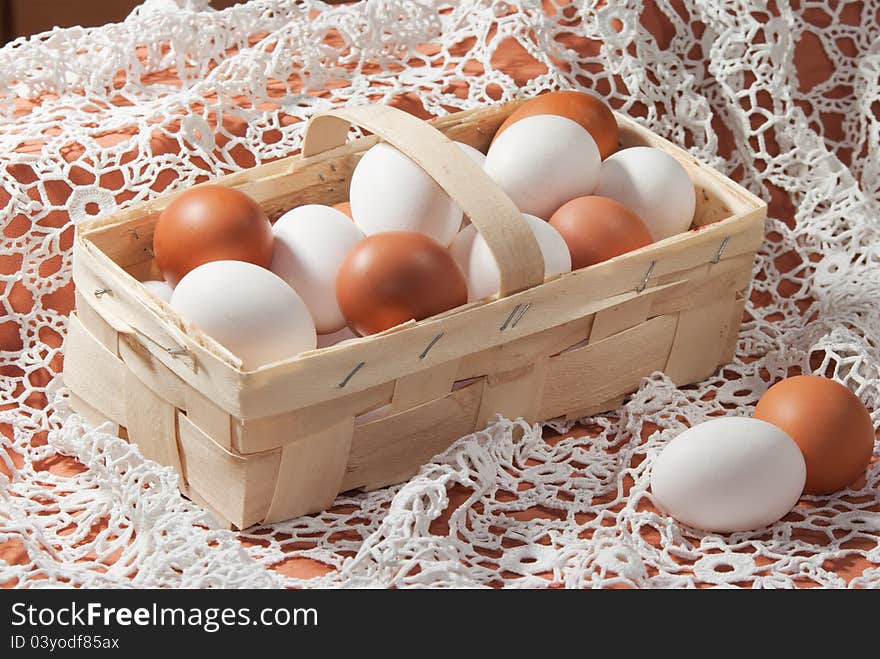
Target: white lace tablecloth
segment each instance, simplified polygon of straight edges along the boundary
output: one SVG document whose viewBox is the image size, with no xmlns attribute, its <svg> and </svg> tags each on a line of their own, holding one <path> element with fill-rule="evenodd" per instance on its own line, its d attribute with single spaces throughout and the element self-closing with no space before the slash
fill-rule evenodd
<svg viewBox="0 0 880 659">
<path fill-rule="evenodd" d="M 773 2 L 628 0 L 602 6 L 530 1 L 437 3 L 376 0 L 342 6 L 262 0 L 215 13 L 202 0 L 150 1 L 119 25 L 58 30 L 0 48 L 0 205 L 2 209 L 0 356 L 0 583 L 20 586 L 567 586 L 876 586 L 880 581 L 880 469 L 876 460 L 858 488 L 825 498 L 805 498 L 794 512 L 768 530 L 725 536 L 699 533 L 655 512 L 648 489 L 650 465 L 662 447 L 685 427 L 720 413 L 747 414 L 770 382 L 799 370 L 831 375 L 854 390 L 872 411 L 880 409 L 880 3 Z M 208 515 L 179 496 L 172 471 L 143 460 L 136 448 L 69 415 L 60 378 L 62 342 L 72 301 L 71 226 L 92 215 L 152 198 L 162 191 L 287 155 L 299 148 L 303 119 L 336 103 L 393 102 L 424 115 L 436 115 L 560 87 L 590 87 L 655 131 L 678 143 L 771 202 L 768 235 L 759 257 L 736 360 L 700 385 L 679 390 L 657 373 L 616 412 L 590 419 L 561 439 L 508 420 L 458 442 L 404 485 L 339 499 L 329 512 L 239 533 L 218 529 Z"/>
</svg>

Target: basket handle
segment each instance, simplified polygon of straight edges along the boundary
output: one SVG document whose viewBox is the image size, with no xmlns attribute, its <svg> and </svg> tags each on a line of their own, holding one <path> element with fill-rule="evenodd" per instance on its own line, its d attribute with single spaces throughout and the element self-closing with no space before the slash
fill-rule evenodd
<svg viewBox="0 0 880 659">
<path fill-rule="evenodd" d="M 313 116 L 305 128 L 302 150 L 303 157 L 309 157 L 345 145 L 349 128 L 353 124 L 370 131 L 409 157 L 425 170 L 460 207 L 484 238 L 499 267 L 500 275 L 500 298 L 543 283 L 544 277 L 543 257 L 537 242 L 520 212 L 511 200 L 479 166 L 444 134 L 426 122 L 403 111 L 385 105 L 364 105 L 340 108 Z"/>
</svg>

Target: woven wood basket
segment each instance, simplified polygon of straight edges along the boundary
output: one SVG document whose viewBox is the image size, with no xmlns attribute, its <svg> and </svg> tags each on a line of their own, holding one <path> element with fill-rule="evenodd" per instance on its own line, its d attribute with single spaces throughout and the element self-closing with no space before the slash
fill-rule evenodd
<svg viewBox="0 0 880 659">
<path fill-rule="evenodd" d="M 700 381 L 733 356 L 755 253 L 762 240 L 767 205 L 735 183 L 629 119 L 618 114 L 622 146 L 652 145 L 682 161 L 697 189 L 697 207 L 692 230 L 600 264 L 544 282 L 540 250 L 512 202 L 450 140 L 461 141 L 485 151 L 498 126 L 520 103 L 515 102 L 449 115 L 429 124 L 382 105 L 348 108 L 317 116 L 308 126 L 302 154 L 213 181 L 248 193 L 274 218 L 295 205 L 344 201 L 353 169 L 363 152 L 382 138 L 409 155 L 447 190 L 486 239 L 501 270 L 502 293 L 497 300 L 471 304 L 420 322 L 412 322 L 354 342 L 313 351 L 252 371 L 243 371 L 237 358 L 146 291 L 139 281 L 158 277 L 150 248 L 157 215 L 176 195 L 170 194 L 78 226 L 73 265 L 78 299 L 66 343 L 64 375 L 73 408 L 91 422 L 109 421 L 148 457 L 179 471 L 182 491 L 235 527 L 282 520 L 327 508 L 340 491 L 377 488 L 403 480 L 456 439 L 486 425 L 497 414 L 534 421 L 561 417 L 576 418 L 617 407 L 645 375 L 663 369 L 678 385 Z M 374 134 L 345 143 L 351 122 Z"/>
</svg>

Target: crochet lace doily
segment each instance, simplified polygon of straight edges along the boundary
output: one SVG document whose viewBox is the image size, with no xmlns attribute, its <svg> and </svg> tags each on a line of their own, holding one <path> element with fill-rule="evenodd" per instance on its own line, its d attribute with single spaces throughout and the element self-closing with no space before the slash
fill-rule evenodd
<svg viewBox="0 0 880 659">
<path fill-rule="evenodd" d="M 822 373 L 846 383 L 872 410 L 880 410 L 880 119 L 880 1 L 845 4 L 692 0 L 583 3 L 463 1 L 455 4 L 380 0 L 337 6 L 264 0 L 214 12 L 201 0 L 148 1 L 121 24 L 50 32 L 0 48 L 0 205 L 2 209 L 0 356 L 0 582 L 6 585 L 149 586 L 664 586 L 876 586 L 880 581 L 880 468 L 876 459 L 857 488 L 830 497 L 808 498 L 772 528 L 729 536 L 699 533 L 657 512 L 648 489 L 651 463 L 667 442 L 688 426 L 719 414 L 747 414 L 769 383 L 794 372 Z M 59 375 L 71 296 L 72 225 L 96 214 L 152 198 L 163 191 L 288 155 L 298 150 L 304 118 L 335 103 L 392 102 L 426 117 L 561 87 L 594 88 L 614 106 L 724 172 L 770 202 L 767 241 L 761 247 L 735 362 L 697 386 L 679 389 L 657 373 L 619 409 L 555 432 L 506 419 L 456 443 L 406 484 L 342 498 L 322 514 L 233 534 L 178 494 L 172 470 L 144 460 L 136 448 L 69 413 Z"/>
</svg>

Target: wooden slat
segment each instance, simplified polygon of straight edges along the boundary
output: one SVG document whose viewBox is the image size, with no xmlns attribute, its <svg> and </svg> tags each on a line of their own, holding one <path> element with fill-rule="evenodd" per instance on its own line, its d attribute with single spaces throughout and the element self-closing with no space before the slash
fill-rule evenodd
<svg viewBox="0 0 880 659">
<path fill-rule="evenodd" d="M 613 335 L 634 327 L 645 321 L 649 315 L 653 302 L 652 296 L 640 296 L 596 313 L 589 337 L 589 342 L 594 343 Z"/>
<path fill-rule="evenodd" d="M 570 409 L 563 417 L 567 420 L 577 420 L 594 416 L 598 414 L 618 409 L 624 403 L 626 396 L 616 396 L 599 402 L 593 402 L 584 406 Z"/>
<path fill-rule="evenodd" d="M 125 271 L 131 276 L 139 281 L 147 281 L 152 280 L 161 281 L 163 278 L 155 261 L 152 257 L 152 253 L 149 251 L 149 258 L 124 267 Z M 117 261 L 121 266 L 122 263 Z"/>
<path fill-rule="evenodd" d="M 94 310 L 80 289 L 75 290 L 76 313 L 79 320 L 88 332 L 112 354 L 118 357 L 119 353 L 118 345 L 119 337 L 119 328 L 112 325 Z"/>
<path fill-rule="evenodd" d="M 118 393 L 124 400 L 129 440 L 137 444 L 144 457 L 173 468 L 185 479 L 185 475 L 182 470 L 177 439 L 177 411 L 175 407 L 143 383 L 130 371 L 126 368 L 124 380 L 124 390 Z"/>
<path fill-rule="evenodd" d="M 175 407 L 181 409 L 185 409 L 185 401 L 186 383 L 170 370 L 160 361 L 135 337 L 123 333 L 118 343 L 120 355 L 127 369 L 133 372 L 141 381 L 145 383 L 155 392 Z"/>
<path fill-rule="evenodd" d="M 729 298 L 716 301 L 712 304 L 697 308 L 684 310 L 679 313 L 674 339 L 667 363 L 663 369 L 674 383 L 681 385 L 700 381 L 713 373 L 719 364 L 724 347 L 733 313 L 731 309 L 734 300 Z"/>
<path fill-rule="evenodd" d="M 76 413 L 81 416 L 86 423 L 93 426 L 98 426 L 107 423 L 113 425 L 109 432 L 114 433 L 119 431 L 120 426 L 109 418 L 102 412 L 90 405 L 80 398 L 74 393 L 70 392 L 68 395 L 68 402 L 71 409 Z"/>
<path fill-rule="evenodd" d="M 280 449 L 244 457 L 233 454 L 216 444 L 182 413 L 178 412 L 179 445 L 182 465 L 189 487 L 211 506 L 238 528 L 245 528 L 266 518 L 275 488 L 281 454 Z"/>
<path fill-rule="evenodd" d="M 390 403 L 394 392 L 395 382 L 391 381 L 348 396 L 283 414 L 242 421 L 234 419 L 232 430 L 234 451 L 243 454 L 265 451 L 320 432 L 335 424 L 343 417 L 356 416 Z"/>
<path fill-rule="evenodd" d="M 439 398 L 451 392 L 453 384 L 457 379 L 460 364 L 460 360 L 450 360 L 450 361 L 436 366 L 430 369 L 399 378 L 395 383 L 391 406 L 394 411 L 402 411 Z"/>
<path fill-rule="evenodd" d="M 640 325 L 593 344 L 563 353 L 550 359 L 543 393 L 540 416 L 546 419 L 567 415 L 570 410 L 581 410 L 600 405 L 635 390 L 642 378 L 665 366 L 675 332 L 676 316 L 667 315 L 654 318 Z"/>
<path fill-rule="evenodd" d="M 515 419 L 521 417 L 529 423 L 533 423 L 539 420 L 541 400 L 547 374 L 548 358 L 543 357 L 524 367 L 490 375 L 486 379 L 476 425 L 478 429 L 485 427 L 498 415 Z"/>
<path fill-rule="evenodd" d="M 272 500 L 264 521 L 268 523 L 292 518 L 326 508 L 331 505 L 341 488 L 349 456 L 354 428 L 353 416 L 338 420 L 336 424 L 318 433 L 285 445 L 282 450 L 278 476 Z"/>
<path fill-rule="evenodd" d="M 185 385 L 185 405 L 181 407 L 185 410 L 188 418 L 219 445 L 228 450 L 233 450 L 233 417 L 206 397 L 189 385 Z"/>
<path fill-rule="evenodd" d="M 733 361 L 735 357 L 739 334 L 746 302 L 746 297 L 744 292 L 739 292 L 734 296 L 734 301 L 730 308 L 730 316 L 719 360 L 719 364 L 727 364 Z"/>
<path fill-rule="evenodd" d="M 668 289 L 658 292 L 653 298 L 650 316 L 667 314 L 711 304 L 720 299 L 726 299 L 747 287 L 750 282 L 754 256 L 750 253 L 714 264 L 705 264 L 685 272 L 675 273 L 661 279 L 659 283 L 665 283 L 673 281 L 680 281 L 681 285 L 674 289 Z"/>
<path fill-rule="evenodd" d="M 443 398 L 377 421 L 356 427 L 345 477 L 341 487 L 343 491 L 358 488 L 373 489 L 404 480 L 411 476 L 430 458 L 446 449 L 454 440 L 473 431 L 475 427 L 483 383 L 479 382 L 449 394 Z"/>
<path fill-rule="evenodd" d="M 69 316 L 69 326 L 64 348 L 65 355 L 63 376 L 66 386 L 85 402 L 119 425 L 126 426 L 125 410 L 123 396 L 125 367 L 122 361 L 108 350 L 86 330 L 75 313 Z"/>
<path fill-rule="evenodd" d="M 588 337 L 593 320 L 592 314 L 503 344 L 483 351 L 468 355 L 461 360 L 456 380 L 464 380 L 500 372 L 526 367 L 537 359 L 556 354 Z"/>
</svg>

